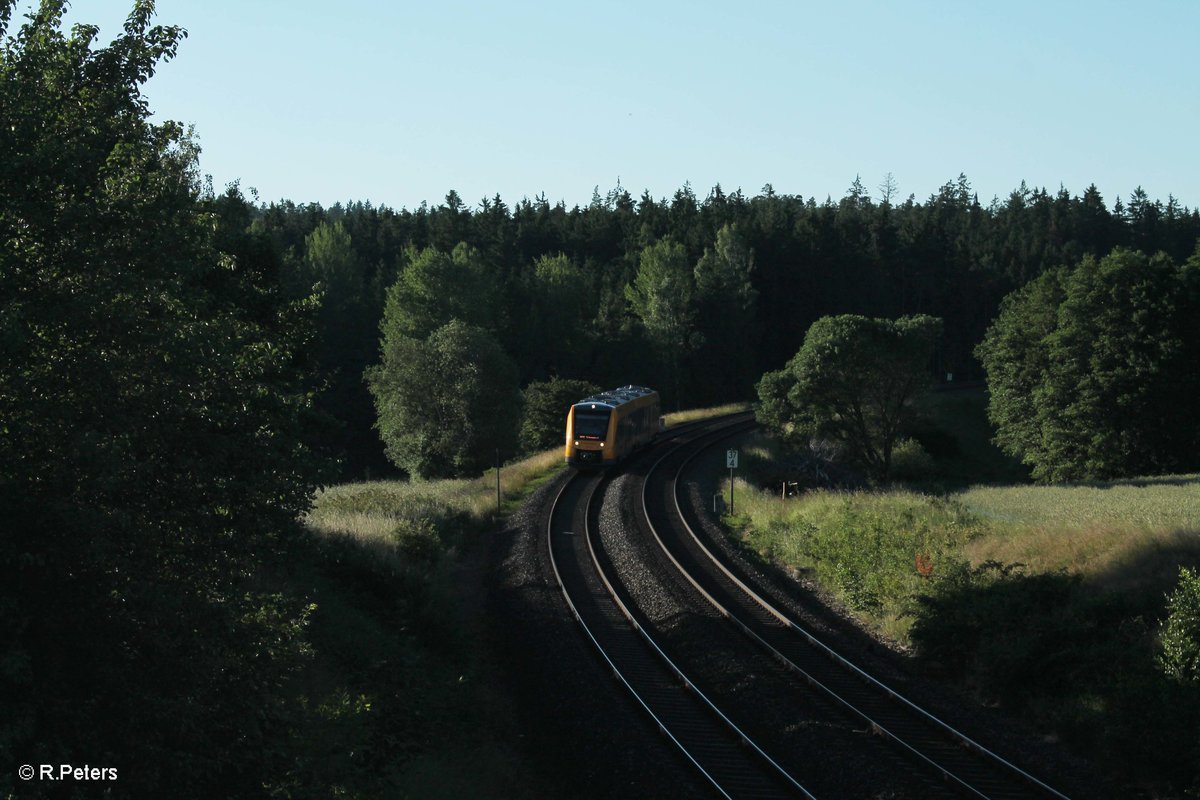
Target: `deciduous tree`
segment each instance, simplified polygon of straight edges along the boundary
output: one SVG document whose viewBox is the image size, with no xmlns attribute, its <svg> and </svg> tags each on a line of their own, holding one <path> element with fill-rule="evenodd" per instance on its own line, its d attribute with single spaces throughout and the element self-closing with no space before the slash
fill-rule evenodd
<svg viewBox="0 0 1200 800">
<path fill-rule="evenodd" d="M 929 383 L 929 366 L 941 327 L 941 320 L 926 316 L 904 317 L 897 320 L 873 319 L 854 315 L 819 318 L 808 330 L 802 347 L 782 371 L 765 374 L 758 384 L 758 419 L 794 444 L 805 444 L 814 439 L 833 439 L 845 446 L 851 458 L 877 479 L 886 479 L 890 474 L 893 447 L 913 400 Z"/>
<path fill-rule="evenodd" d="M 516 368 L 490 332 L 454 319 L 424 340 L 402 335 L 385 320 L 381 363 L 366 372 L 378 413 L 377 427 L 390 460 L 416 478 L 455 477 L 476 474 L 492 464 L 497 450 L 505 457 L 515 452 L 521 407 Z"/>
<path fill-rule="evenodd" d="M 625 287 L 626 300 L 644 327 L 669 373 L 675 401 L 679 403 L 683 372 L 687 358 L 702 342 L 703 338 L 696 328 L 695 278 L 684 247 L 667 237 L 642 249 L 636 279 Z"/>
<path fill-rule="evenodd" d="M 1100 260 L 1087 256 L 1074 268 L 1051 271 L 1009 296 L 976 352 L 987 370 L 990 393 L 989 416 L 997 428 L 997 444 L 1032 467 L 1033 477 L 1046 481 L 1094 479 L 1190 470 L 1200 466 L 1200 415 L 1191 399 L 1200 386 L 1195 367 L 1200 351 L 1196 314 L 1200 307 L 1200 262 L 1196 258 L 1181 268 L 1164 255 L 1152 256 L 1119 248 Z"/>
<path fill-rule="evenodd" d="M 460 243 L 449 253 L 432 248 L 420 251 L 410 250 L 407 265 L 387 293 L 384 323 L 398 334 L 422 340 L 454 318 L 477 327 L 495 331 L 497 324 L 497 287 L 478 251 L 465 243 Z"/>
<path fill-rule="evenodd" d="M 300 441 L 307 403 L 302 372 L 313 307 L 284 301 L 265 262 L 233 244 L 219 207 L 202 195 L 195 142 L 176 122 L 153 123 L 141 87 L 183 39 L 181 28 L 150 25 L 153 2 L 136 1 L 121 34 L 107 47 L 95 47 L 96 27 L 83 25 L 61 32 L 65 1 L 45 0 L 15 35 L 5 35 L 14 3 L 0 0 L 0 154 L 0 542 L 0 760 L 20 764 L 50 753 L 60 762 L 120 765 L 119 792 L 141 796 L 168 795 L 184 784 L 196 795 L 235 796 L 257 792 L 280 775 L 287 676 L 304 658 L 304 612 L 267 591 L 264 567 L 294 534 L 318 476 Z M 12 772 L 0 776 L 0 795 L 11 785 Z"/>
</svg>

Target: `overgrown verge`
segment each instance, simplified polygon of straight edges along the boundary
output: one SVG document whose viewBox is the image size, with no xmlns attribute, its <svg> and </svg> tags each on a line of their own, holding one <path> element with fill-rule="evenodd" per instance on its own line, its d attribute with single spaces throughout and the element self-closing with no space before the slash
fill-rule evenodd
<svg viewBox="0 0 1200 800">
<path fill-rule="evenodd" d="M 980 521 L 955 501 L 908 493 L 875 494 L 866 492 L 815 491 L 799 499 L 782 500 L 779 495 L 745 489 L 737 521 L 743 541 L 765 558 L 794 570 L 807 572 L 849 608 L 893 640 L 903 641 L 919 609 L 919 598 L 926 596 L 937 583 L 967 566 L 962 547 L 981 532 Z"/>
<path fill-rule="evenodd" d="M 512 746 L 516 739 L 512 712 L 505 698 L 488 683 L 486 654 L 477 645 L 481 621 L 471 591 L 480 584 L 476 564 L 482 555 L 480 546 L 494 526 L 496 487 L 494 471 L 475 480 L 411 483 L 395 481 L 343 485 L 320 492 L 306 522 L 310 537 L 297 551 L 289 586 L 315 603 L 307 631 L 314 655 L 301 677 L 299 688 L 306 721 L 293 744 L 296 768 L 283 783 L 270 787 L 279 796 L 520 797 L 537 793 Z M 501 470 L 501 503 L 511 506 L 558 471 L 562 454 L 555 449 Z"/>
<path fill-rule="evenodd" d="M 729 414 L 744 412 L 751 410 L 750 403 L 732 403 L 714 407 L 694 409 L 688 409 L 674 412 L 664 413 L 663 418 L 664 426 L 668 428 L 688 422 Z"/>
</svg>

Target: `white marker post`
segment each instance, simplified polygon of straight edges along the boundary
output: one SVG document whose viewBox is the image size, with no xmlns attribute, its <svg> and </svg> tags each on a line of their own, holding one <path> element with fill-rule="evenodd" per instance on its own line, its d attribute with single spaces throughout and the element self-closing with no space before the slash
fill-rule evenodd
<svg viewBox="0 0 1200 800">
<path fill-rule="evenodd" d="M 729 513 L 732 516 L 734 512 L 734 470 L 738 465 L 738 449 L 732 448 L 727 450 L 726 457 L 726 465 L 730 470 L 730 490 Z"/>
</svg>

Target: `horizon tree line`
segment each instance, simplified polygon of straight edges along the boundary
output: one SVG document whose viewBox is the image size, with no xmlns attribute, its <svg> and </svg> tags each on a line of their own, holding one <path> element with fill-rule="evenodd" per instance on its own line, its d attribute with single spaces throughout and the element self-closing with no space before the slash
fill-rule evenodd
<svg viewBox="0 0 1200 800">
<path fill-rule="evenodd" d="M 753 197 L 713 187 L 702 201 L 686 184 L 669 199 L 635 198 L 620 185 L 582 207 L 525 198 L 510 207 L 497 195 L 470 209 L 453 190 L 440 205 L 399 210 L 357 202 L 325 208 L 286 201 L 255 206 L 233 184 L 213 203 L 238 208 L 252 232 L 279 260 L 281 280 L 299 298 L 319 283 L 324 295 L 320 324 L 321 369 L 326 381 L 317 403 L 328 417 L 321 444 L 343 457 L 346 477 L 388 471 L 363 373 L 379 360 L 384 306 L 398 295 L 408 332 L 421 339 L 455 318 L 489 332 L 516 366 L 519 387 L 560 375 L 604 385 L 634 382 L 659 387 L 668 408 L 751 398 L 758 377 L 781 367 L 796 353 L 810 325 L 820 317 L 848 313 L 887 320 L 924 313 L 944 320 L 930 370 L 939 380 L 970 381 L 984 378 L 975 350 L 1007 295 L 1050 269 L 1104 256 L 1118 246 L 1186 261 L 1200 238 L 1200 213 L 1176 202 L 1151 200 L 1140 188 L 1108 207 L 1094 184 L 1079 195 L 1021 186 L 983 206 L 962 174 L 925 200 L 894 201 L 896 185 L 884 182 L 876 199 L 857 177 L 840 200 L 777 194 L 769 184 Z"/>
</svg>

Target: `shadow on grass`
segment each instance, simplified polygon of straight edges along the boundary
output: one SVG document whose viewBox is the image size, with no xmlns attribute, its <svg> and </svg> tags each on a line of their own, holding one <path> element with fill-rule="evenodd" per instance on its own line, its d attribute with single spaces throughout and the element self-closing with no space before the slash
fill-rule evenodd
<svg viewBox="0 0 1200 800">
<path fill-rule="evenodd" d="M 1119 782 L 1178 793 L 1200 786 L 1200 688 L 1172 682 L 1156 667 L 1157 631 L 1165 612 L 1165 594 L 1174 588 L 1174 580 L 1163 577 L 1162 564 L 1173 556 L 1176 565 L 1200 563 L 1196 549 L 1182 546 L 1172 553 L 1147 553 L 1147 563 L 1126 564 L 1124 569 L 1160 578 L 1141 582 L 1136 591 L 1101 590 L 1108 580 L 1086 581 L 1065 572 L 1029 575 L 1020 566 L 990 562 L 946 581 L 937 593 L 922 602 L 911 634 L 921 662 L 931 671 L 955 679 L 977 693 L 983 701 L 1023 715 L 1111 773 Z"/>
<path fill-rule="evenodd" d="M 1174 475 L 1152 476 L 1116 479 L 1109 481 L 1100 481 L 1063 484 L 1065 486 L 1082 486 L 1100 489 L 1109 489 L 1133 486 L 1137 487 L 1176 486 L 1184 487 L 1191 486 L 1200 489 L 1200 475 L 1191 474 L 1187 475 Z"/>
</svg>

